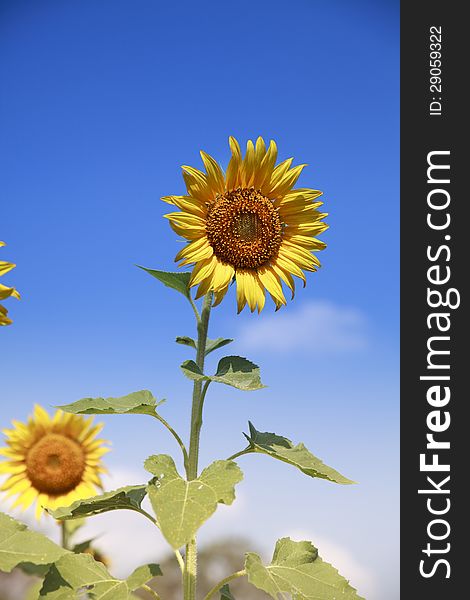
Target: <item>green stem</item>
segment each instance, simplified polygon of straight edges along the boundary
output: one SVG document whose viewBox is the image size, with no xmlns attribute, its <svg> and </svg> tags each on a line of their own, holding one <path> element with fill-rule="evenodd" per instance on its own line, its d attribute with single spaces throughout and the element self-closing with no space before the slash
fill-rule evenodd
<svg viewBox="0 0 470 600">
<path fill-rule="evenodd" d="M 61 532 L 61 545 L 65 550 L 69 550 L 69 541 L 70 537 L 67 525 L 67 521 L 64 520 L 60 522 Z"/>
<path fill-rule="evenodd" d="M 205 394 L 208 382 L 207 382 L 202 390 L 202 381 L 194 381 L 193 393 L 189 455 L 187 475 L 189 480 L 196 479 L 198 471 L 199 445 L 200 433 L 202 425 L 202 411 Z M 203 373 L 208 330 L 209 319 L 212 301 L 212 294 L 210 291 L 204 298 L 201 316 L 197 324 L 197 330 L 198 336 L 197 345 L 196 364 Z"/>
<path fill-rule="evenodd" d="M 194 381 L 193 391 L 189 453 L 186 469 L 188 481 L 197 478 L 198 472 L 199 446 L 202 421 L 203 405 L 209 382 L 205 382 L 204 387 L 200 381 Z M 203 373 L 210 313 L 212 302 L 212 292 L 209 292 L 204 298 L 203 304 L 200 316 L 192 301 L 191 301 L 196 316 L 198 337 L 197 344 L 196 364 Z M 195 536 L 186 546 L 185 569 L 183 579 L 184 600 L 195 600 L 196 596 L 197 562 L 197 547 Z"/>
<path fill-rule="evenodd" d="M 237 578 L 242 577 L 246 575 L 246 571 L 247 570 L 243 569 L 227 577 L 215 585 L 204 598 L 204 600 L 210 600 L 224 585 Z"/>
<path fill-rule="evenodd" d="M 232 455 L 226 459 L 227 461 L 234 460 L 239 457 L 253 452 L 254 451 L 250 448 L 249 448 L 242 450 Z"/>
<path fill-rule="evenodd" d="M 159 594 L 156 591 L 146 584 L 142 584 L 144 585 L 140 586 L 141 588 L 150 594 L 157 600 L 161 600 L 161 598 Z"/>
</svg>

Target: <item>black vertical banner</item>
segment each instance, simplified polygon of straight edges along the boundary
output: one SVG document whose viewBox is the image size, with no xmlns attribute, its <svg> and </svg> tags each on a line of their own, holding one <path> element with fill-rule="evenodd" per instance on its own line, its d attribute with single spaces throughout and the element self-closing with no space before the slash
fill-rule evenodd
<svg viewBox="0 0 470 600">
<path fill-rule="evenodd" d="M 401 3 L 401 523 L 401 600 L 442 600 L 467 597 L 468 545 L 464 546 L 469 526 L 464 512 L 468 505 L 466 484 L 469 479 L 468 414 L 469 395 L 464 380 L 470 369 L 470 329 L 466 312 L 470 250 L 470 222 L 466 216 L 470 202 L 468 191 L 463 189 L 463 178 L 470 173 L 469 152 L 463 148 L 463 138 L 469 122 L 463 108 L 468 68 L 467 27 L 461 2 L 432 1 Z"/>
</svg>

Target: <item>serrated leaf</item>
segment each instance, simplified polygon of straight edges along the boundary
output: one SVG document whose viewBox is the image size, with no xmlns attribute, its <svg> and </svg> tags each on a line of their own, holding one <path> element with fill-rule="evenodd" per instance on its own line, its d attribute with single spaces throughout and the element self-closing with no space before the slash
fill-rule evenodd
<svg viewBox="0 0 470 600">
<path fill-rule="evenodd" d="M 205 376 L 201 370 L 198 366 L 194 360 L 188 360 L 183 362 L 180 368 L 185 376 L 192 380 L 196 381 L 200 381 L 210 379 L 212 378 Z"/>
<path fill-rule="evenodd" d="M 246 450 L 246 452 L 256 452 L 266 454 L 276 459 L 294 466 L 310 477 L 320 478 L 325 479 L 338 484 L 353 484 L 355 482 L 346 478 L 334 469 L 324 464 L 320 459 L 315 456 L 301 443 L 295 446 L 289 439 L 269 432 L 259 432 L 249 421 L 250 435 L 244 434 L 250 444 Z"/>
<path fill-rule="evenodd" d="M 126 579 L 127 584 L 130 591 L 134 591 L 150 580 L 157 576 L 161 576 L 162 572 L 158 564 L 146 564 L 135 569 L 133 573 Z"/>
<path fill-rule="evenodd" d="M 169 272 L 145 268 L 145 267 L 140 266 L 138 267 L 150 274 L 166 286 L 175 290 L 181 293 L 189 299 L 190 295 L 189 280 L 190 282 L 191 273 L 187 272 Z"/>
<path fill-rule="evenodd" d="M 126 581 L 119 580 L 111 576 L 103 564 L 94 560 L 90 554 L 78 554 L 68 553 L 57 561 L 46 576 L 40 595 L 40 599 L 55 600 L 67 600 L 77 598 L 80 590 L 86 588 L 88 595 L 94 600 L 128 600 L 130 591 Z"/>
<path fill-rule="evenodd" d="M 218 338 L 214 339 L 207 339 L 206 345 L 206 349 L 205 354 L 206 356 L 212 352 L 221 348 L 225 346 L 234 341 L 233 339 L 225 338 Z"/>
<path fill-rule="evenodd" d="M 152 393 L 146 389 L 120 397 L 99 398 L 84 398 L 69 404 L 59 406 L 59 408 L 65 412 L 75 414 L 146 414 L 154 416 L 156 412 L 156 408 L 164 402 L 162 401 L 157 402 Z"/>
<path fill-rule="evenodd" d="M 215 462 L 205 469 L 198 478 L 187 482 L 178 474 L 173 459 L 167 455 L 150 456 L 145 462 L 145 468 L 156 477 L 156 481 L 149 484 L 148 489 L 149 496 L 163 534 L 173 548 L 177 549 L 189 542 L 202 524 L 215 512 L 218 503 L 231 504 L 235 498 L 234 486 L 243 478 L 242 472 L 234 462 L 221 460 Z"/>
<path fill-rule="evenodd" d="M 185 345 L 194 348 L 192 349 L 197 349 L 197 345 L 195 340 L 193 338 L 186 336 L 177 336 L 175 341 L 179 344 Z"/>
<path fill-rule="evenodd" d="M 221 359 L 219 362 L 216 374 L 211 378 L 212 380 L 232 386 L 238 389 L 248 391 L 260 389 L 266 387 L 261 383 L 260 374 L 260 370 L 258 366 L 245 358 L 237 356 L 228 356 Z"/>
<path fill-rule="evenodd" d="M 245 358 L 236 356 L 228 356 L 221 359 L 218 365 L 216 374 L 212 376 L 205 375 L 193 360 L 187 360 L 181 366 L 184 375 L 190 379 L 197 381 L 207 380 L 228 385 L 244 391 L 251 391 L 260 389 L 265 387 L 261 382 L 260 375 L 260 371 L 258 366 Z"/>
<path fill-rule="evenodd" d="M 227 583 L 220 589 L 221 594 L 220 596 L 220 600 L 235 600 L 235 598 L 232 594 Z"/>
<path fill-rule="evenodd" d="M 62 520 L 66 520 L 73 519 L 95 515 L 114 510 L 125 509 L 141 512 L 141 504 L 146 494 L 146 485 L 136 485 L 134 486 L 128 486 L 93 497 L 76 501 L 67 507 L 62 507 L 48 511 L 55 519 Z"/>
<path fill-rule="evenodd" d="M 349 584 L 347 580 L 340 575 L 337 570 L 318 556 L 318 550 L 308 541 L 295 542 L 288 538 L 283 538 L 277 541 L 272 561 L 268 566 L 263 565 L 260 557 L 255 553 L 247 553 L 245 565 L 249 582 L 259 589 L 263 590 L 276 600 L 283 594 L 290 594 L 294 600 L 348 600 L 363 600 Z"/>
<path fill-rule="evenodd" d="M 139 587 L 157 575 L 161 575 L 161 571 L 158 565 L 154 564 L 145 565 L 136 569 L 126 580 L 120 580 L 111 576 L 104 565 L 96 560 L 89 554 L 75 554 L 68 552 L 51 567 L 44 580 L 40 593 L 39 600 L 75 600 L 82 597 L 81 592 L 86 592 L 86 597 L 92 600 L 127 600 L 134 597 L 132 592 Z"/>
<path fill-rule="evenodd" d="M 30 565 L 35 567 L 43 565 L 50 565 L 67 552 L 65 550 L 54 543 L 45 536 L 39 533 L 29 530 L 27 526 L 3 513 L 0 513 L 0 570 L 7 572 L 20 565 Z"/>
</svg>

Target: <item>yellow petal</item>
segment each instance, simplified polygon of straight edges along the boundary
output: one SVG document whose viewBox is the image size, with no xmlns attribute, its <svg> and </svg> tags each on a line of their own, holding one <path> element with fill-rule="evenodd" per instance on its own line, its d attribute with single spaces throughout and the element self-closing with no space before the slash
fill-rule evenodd
<svg viewBox="0 0 470 600">
<path fill-rule="evenodd" d="M 10 271 L 17 266 L 16 265 L 16 264 L 4 261 L 0 261 L 0 276 L 5 274 Z"/>
<path fill-rule="evenodd" d="M 1 461 L 0 464 L 0 473 L 13 475 L 25 473 L 26 469 L 24 462 L 6 462 Z"/>
<path fill-rule="evenodd" d="M 240 147 L 237 141 L 234 137 L 230 136 L 229 139 L 229 144 L 232 154 L 229 164 L 227 168 L 226 177 L 226 189 L 230 191 L 237 188 L 241 183 L 241 172 L 242 160 Z"/>
<path fill-rule="evenodd" d="M 252 140 L 248 140 L 247 143 L 246 152 L 245 156 L 243 160 L 242 170 L 243 178 L 243 185 L 246 187 L 250 187 L 253 183 L 254 178 L 255 162 L 255 151 L 254 146 Z"/>
<path fill-rule="evenodd" d="M 296 167 L 292 169 L 283 175 L 272 187 L 268 195 L 271 197 L 280 197 L 286 194 L 295 184 L 299 177 L 303 169 L 307 165 L 303 164 Z"/>
<path fill-rule="evenodd" d="M 171 196 L 160 198 L 164 201 L 175 206 L 188 213 L 197 215 L 202 218 L 205 218 L 207 214 L 207 204 L 191 196 Z M 169 200 L 166 199 L 171 199 L 171 203 Z"/>
<path fill-rule="evenodd" d="M 11 296 L 17 299 L 20 299 L 20 295 L 15 288 L 11 287 L 3 286 L 5 285 L 0 284 L 0 300 L 6 299 L 7 298 Z"/>
<path fill-rule="evenodd" d="M 191 263 L 195 263 L 210 258 L 213 253 L 213 249 L 210 245 L 206 237 L 203 237 L 188 244 L 181 250 L 178 253 L 175 258 L 175 262 L 183 260 L 182 266 Z"/>
<path fill-rule="evenodd" d="M 223 263 L 218 260 L 212 279 L 212 289 L 216 292 L 226 288 L 230 284 L 233 279 L 235 273 L 235 269 L 231 265 Z"/>
<path fill-rule="evenodd" d="M 268 150 L 262 160 L 258 170 L 255 174 L 254 184 L 253 184 L 256 189 L 263 190 L 265 182 L 269 183 L 271 179 L 273 171 L 277 156 L 277 147 L 274 141 L 271 139 Z"/>
<path fill-rule="evenodd" d="M 284 254 L 281 248 L 276 259 L 276 261 L 281 268 L 285 271 L 290 273 L 300 278 L 303 282 L 305 288 L 306 283 L 306 279 L 304 274 L 298 265 Z"/>
<path fill-rule="evenodd" d="M 6 308 L 1 305 L 0 306 L 0 326 L 4 326 L 12 324 L 13 321 L 7 317 L 8 312 Z"/>
<path fill-rule="evenodd" d="M 271 267 L 277 275 L 283 280 L 290 289 L 292 293 L 292 300 L 295 295 L 295 282 L 290 272 L 286 271 L 279 266 L 275 260 Z"/>
<path fill-rule="evenodd" d="M 300 202 L 311 203 L 324 193 L 323 192 L 309 188 L 296 188 L 288 191 L 279 201 L 280 204 L 285 204 L 293 202 Z M 319 206 L 323 203 L 319 202 L 317 206 Z"/>
<path fill-rule="evenodd" d="M 191 287 L 198 284 L 204 279 L 210 277 L 217 264 L 217 260 L 215 256 L 212 256 L 211 258 L 196 264 L 192 272 L 189 284 Z"/>
<path fill-rule="evenodd" d="M 213 305 L 214 307 L 220 304 L 223 299 L 225 296 L 229 288 L 229 286 L 227 286 L 227 287 L 219 291 L 214 293 L 214 300 Z"/>
<path fill-rule="evenodd" d="M 266 180 L 262 188 L 263 195 L 268 195 L 271 191 L 288 171 L 292 163 L 293 158 L 289 158 L 281 163 L 275 167 L 270 178 Z"/>
<path fill-rule="evenodd" d="M 260 169 L 262 161 L 266 153 L 266 147 L 263 139 L 260 135 L 256 140 L 255 151 L 255 160 L 254 158 L 255 166 L 255 174 Z"/>
<path fill-rule="evenodd" d="M 205 174 L 198 170 L 188 166 L 183 166 L 183 176 L 189 195 L 198 199 L 204 202 L 210 201 L 212 198 L 212 193 Z"/>
<path fill-rule="evenodd" d="M 225 185 L 224 176 L 220 167 L 218 163 L 209 155 L 203 151 L 200 152 L 207 174 L 207 180 L 208 184 L 213 192 L 223 194 L 225 190 Z"/>
<path fill-rule="evenodd" d="M 275 300 L 277 304 L 286 304 L 286 301 L 278 275 L 274 272 L 272 268 L 268 266 L 263 266 L 256 271 L 261 282 Z"/>
<path fill-rule="evenodd" d="M 45 409 L 41 406 L 39 404 L 35 404 L 34 407 L 33 414 L 33 418 L 39 423 L 45 426 L 46 426 L 50 425 L 51 421 L 49 415 Z"/>
<path fill-rule="evenodd" d="M 238 312 L 241 312 L 247 302 L 252 313 L 256 309 L 257 304 L 264 305 L 264 290 L 255 271 L 251 270 L 236 270 L 237 298 Z"/>
</svg>

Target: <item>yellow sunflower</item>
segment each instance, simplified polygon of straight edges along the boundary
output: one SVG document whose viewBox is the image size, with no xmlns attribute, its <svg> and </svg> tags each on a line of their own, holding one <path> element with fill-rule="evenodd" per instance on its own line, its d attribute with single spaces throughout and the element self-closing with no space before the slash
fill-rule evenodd
<svg viewBox="0 0 470 600">
<path fill-rule="evenodd" d="M 3 300 L 11 296 L 12 297 L 19 299 L 20 295 L 15 288 L 5 286 L 0 283 L 0 300 Z M 9 325 L 13 322 L 7 317 L 8 311 L 4 306 L 0 304 L 0 326 Z M 4 275 L 15 267 L 16 265 L 12 263 L 4 261 L 0 261 L 0 276 Z M 0 240 L 0 247 L 5 246 L 4 242 Z"/>
<path fill-rule="evenodd" d="M 62 506 L 67 506 L 76 500 L 96 495 L 98 489 L 102 489 L 100 474 L 106 472 L 101 460 L 102 456 L 109 451 L 104 440 L 95 438 L 101 430 L 104 424 L 93 425 L 93 418 L 85 418 L 79 415 L 66 414 L 58 409 L 52 418 L 40 405 L 35 405 L 33 414 L 26 424 L 13 420 L 14 428 L 2 430 L 7 438 L 5 448 L 0 449 L 0 454 L 7 459 L 0 462 L 0 474 L 10 475 L 0 487 L 0 490 L 6 492 L 7 497 L 18 495 L 12 507 L 20 506 L 24 510 L 36 502 L 36 518 L 40 517 L 44 508 L 53 509 Z"/>
<path fill-rule="evenodd" d="M 277 308 L 286 303 L 282 282 L 291 290 L 293 298 L 295 290 L 294 275 L 306 282 L 304 271 L 316 271 L 321 264 L 314 253 L 327 247 L 315 237 L 329 227 L 321 220 L 327 215 L 316 210 L 323 204 L 316 200 L 323 192 L 306 188 L 292 189 L 305 165 L 292 167 L 292 157 L 276 165 L 277 149 L 275 142 L 271 141 L 268 150 L 260 136 L 254 145 L 250 139 L 243 158 L 237 140 L 230 136 L 231 157 L 226 174 L 212 157 L 200 151 L 206 172 L 187 166 L 182 167 L 188 195 L 180 196 L 165 196 L 162 200 L 181 209 L 166 215 L 174 231 L 189 241 L 177 255 L 174 261 L 181 261 L 180 266 L 194 265 L 189 286 L 198 286 L 197 298 L 212 290 L 215 294 L 214 306 L 221 301 L 232 281 L 236 280 L 238 313 L 248 304 L 252 312 L 257 308 L 261 312 L 265 303 L 265 290 L 269 292 Z"/>
</svg>

